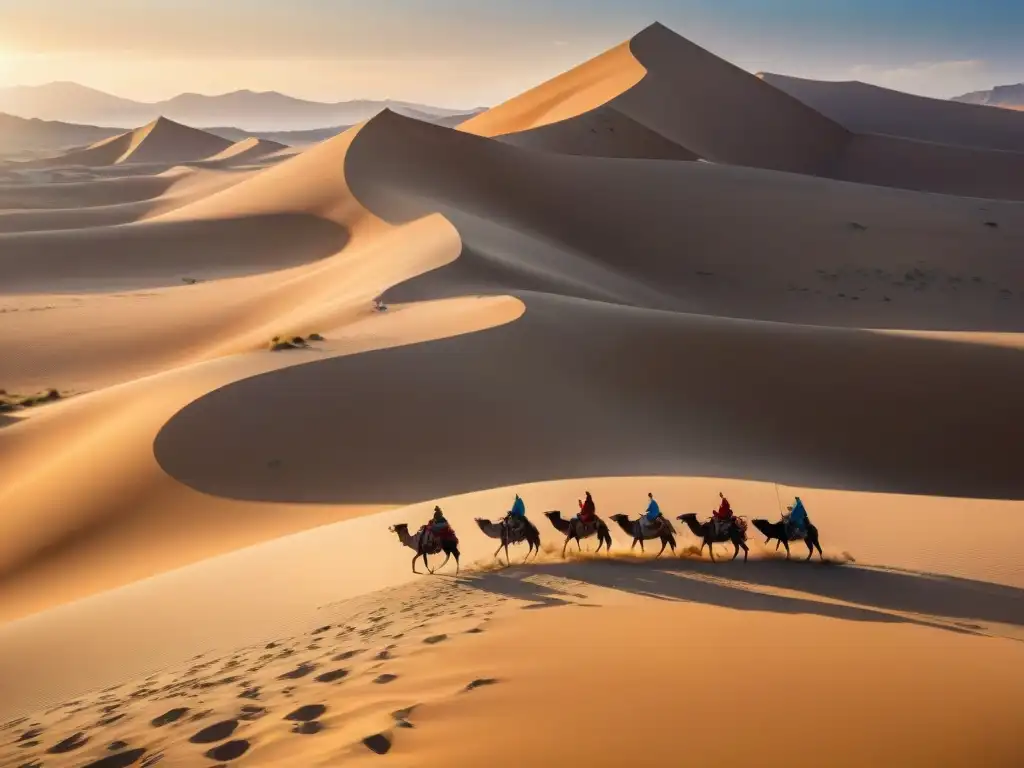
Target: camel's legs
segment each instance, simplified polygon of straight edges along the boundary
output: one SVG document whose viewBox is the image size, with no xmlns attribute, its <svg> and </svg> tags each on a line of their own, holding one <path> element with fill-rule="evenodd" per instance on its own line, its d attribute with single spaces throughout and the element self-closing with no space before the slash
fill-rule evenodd
<svg viewBox="0 0 1024 768">
<path fill-rule="evenodd" d="M 737 542 L 733 542 L 734 544 L 734 554 L 732 560 L 735 560 L 738 555 L 739 551 L 739 545 Z"/>
<path fill-rule="evenodd" d="M 749 553 L 749 549 L 747 545 L 745 543 L 741 542 L 741 546 L 744 552 L 744 562 L 747 562 L 748 555 Z"/>
<path fill-rule="evenodd" d="M 600 534 L 598 534 L 598 538 L 599 542 L 598 546 L 595 551 L 595 555 L 599 553 L 604 543 L 604 539 L 602 538 Z"/>
<path fill-rule="evenodd" d="M 779 547 L 782 543 L 782 539 L 779 539 L 777 542 L 776 548 L 776 552 L 778 551 Z M 767 542 L 769 540 L 766 540 L 766 544 Z"/>
<path fill-rule="evenodd" d="M 499 544 L 499 546 L 496 550 L 493 556 L 496 559 L 502 548 L 505 544 Z"/>
<path fill-rule="evenodd" d="M 661 549 L 658 554 L 657 553 L 656 559 L 660 557 L 664 551 L 667 545 L 667 540 L 663 539 Z"/>
<path fill-rule="evenodd" d="M 818 551 L 820 560 L 823 561 L 824 559 L 822 550 L 820 546 L 820 542 L 816 535 L 814 542 L 813 542 Z"/>
<path fill-rule="evenodd" d="M 417 559 L 419 559 L 421 555 L 417 552 L 414 556 L 412 560 L 412 569 L 413 573 L 421 573 L 415 568 Z M 425 555 L 424 558 L 425 560 Z"/>
<path fill-rule="evenodd" d="M 787 555 L 787 561 L 790 557 L 790 548 L 788 542 L 788 540 L 783 539 L 782 542 L 784 544 Z"/>
<path fill-rule="evenodd" d="M 713 551 L 713 542 L 709 541 L 708 542 L 709 554 L 710 558 L 714 563 L 715 559 Z"/>
<path fill-rule="evenodd" d="M 582 552 L 582 549 L 579 536 L 578 538 L 577 536 L 576 541 L 578 547 L 578 551 Z"/>
<path fill-rule="evenodd" d="M 434 571 L 443 569 L 444 567 L 450 559 L 451 558 L 451 554 L 450 552 L 446 552 L 446 556 L 444 562 L 443 560 L 442 564 Z"/>
<path fill-rule="evenodd" d="M 566 537 L 566 539 L 563 546 L 562 556 L 563 560 L 565 558 L 566 550 L 568 544 L 572 537 L 571 538 L 571 535 Z"/>
<path fill-rule="evenodd" d="M 504 546 L 505 553 L 506 557 L 506 563 L 510 568 L 510 560 L 507 542 Z"/>
</svg>

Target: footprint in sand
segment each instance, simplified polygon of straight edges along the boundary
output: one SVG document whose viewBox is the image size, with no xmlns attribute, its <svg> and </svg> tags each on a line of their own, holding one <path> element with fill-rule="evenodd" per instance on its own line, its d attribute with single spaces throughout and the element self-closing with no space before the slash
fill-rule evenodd
<svg viewBox="0 0 1024 768">
<path fill-rule="evenodd" d="M 238 726 L 238 720 L 226 720 L 209 726 L 194 734 L 189 740 L 192 743 L 202 744 L 211 743 L 222 741 L 230 737 L 234 732 Z"/>
<path fill-rule="evenodd" d="M 247 740 L 234 740 L 220 745 L 209 750 L 205 754 L 209 759 L 220 761 L 230 761 L 239 758 L 248 751 L 250 744 Z"/>
<path fill-rule="evenodd" d="M 308 675 L 314 671 L 317 667 L 317 665 L 312 663 L 302 663 L 293 670 L 278 676 L 278 680 L 291 679 L 299 679 Z"/>
<path fill-rule="evenodd" d="M 86 764 L 83 768 L 126 768 L 135 764 L 144 755 L 146 750 L 143 747 L 131 750 L 117 753 Z"/>
<path fill-rule="evenodd" d="M 17 740 L 21 742 L 35 739 L 43 733 L 43 728 L 30 728 L 21 734 Z"/>
<path fill-rule="evenodd" d="M 123 741 L 118 740 L 113 742 L 108 745 L 107 750 L 112 752 L 116 752 L 125 749 L 128 745 L 128 743 Z"/>
<path fill-rule="evenodd" d="M 110 725 L 122 719 L 126 716 L 124 713 L 120 713 L 99 720 L 97 723 L 98 726 L 103 727 Z"/>
<path fill-rule="evenodd" d="M 285 719 L 296 722 L 292 729 L 293 733 L 304 735 L 310 735 L 318 733 L 324 728 L 323 724 L 319 722 L 318 718 L 326 711 L 326 706 L 322 705 L 306 705 L 286 715 Z"/>
<path fill-rule="evenodd" d="M 326 625 L 315 630 L 310 634 L 314 635 L 318 635 L 326 632 L 332 630 L 332 625 Z"/>
<path fill-rule="evenodd" d="M 185 714 L 189 712 L 189 708 L 184 707 L 172 709 L 159 716 L 151 721 L 151 727 L 161 727 L 175 722 L 181 719 Z"/>
<path fill-rule="evenodd" d="M 246 705 L 242 707 L 239 719 L 249 721 L 253 721 L 261 718 L 267 715 L 268 713 L 267 709 L 259 706 Z"/>
<path fill-rule="evenodd" d="M 63 754 L 79 748 L 85 744 L 88 740 L 88 736 L 82 732 L 78 732 L 47 749 L 47 753 L 54 754 Z"/>
<path fill-rule="evenodd" d="M 335 669 L 337 670 L 330 671 L 320 675 L 315 678 L 315 682 L 326 683 L 331 683 L 343 679 L 349 675 L 349 671 L 346 669 Z"/>
<path fill-rule="evenodd" d="M 350 659 L 359 654 L 365 652 L 361 649 L 346 651 L 337 655 L 332 658 L 333 661 L 342 661 Z"/>
<path fill-rule="evenodd" d="M 412 729 L 414 726 L 409 720 L 411 715 L 418 705 L 414 705 L 403 709 L 392 712 L 391 716 L 395 722 L 396 727 Z"/>
<path fill-rule="evenodd" d="M 476 627 L 470 629 L 466 631 L 466 634 L 479 634 L 484 632 L 484 629 L 480 627 Z"/>
<path fill-rule="evenodd" d="M 385 673 L 380 675 L 372 681 L 376 684 L 386 684 L 396 680 L 398 676 L 394 674 Z"/>
<path fill-rule="evenodd" d="M 144 758 L 140 764 L 141 768 L 149 768 L 154 765 L 162 761 L 164 756 L 163 753 L 156 753 Z"/>
<path fill-rule="evenodd" d="M 246 699 L 254 700 L 259 698 L 261 693 L 260 688 L 254 687 L 241 692 L 238 697 Z"/>
<path fill-rule="evenodd" d="M 315 720 L 322 716 L 327 711 L 327 706 L 320 704 L 306 705 L 302 706 L 285 716 L 285 720 L 297 722 L 307 722 Z"/>
<path fill-rule="evenodd" d="M 428 637 L 423 641 L 425 644 L 434 645 L 442 642 L 448 639 L 448 636 L 445 634 L 441 634 Z"/>
<path fill-rule="evenodd" d="M 392 743 L 389 737 L 381 733 L 364 738 L 362 742 L 366 747 L 377 754 L 383 755 L 390 751 Z"/>
<path fill-rule="evenodd" d="M 471 681 L 466 687 L 464 691 L 470 691 L 480 687 L 488 686 L 496 684 L 500 681 L 496 679 L 490 678 L 482 678 Z"/>
</svg>

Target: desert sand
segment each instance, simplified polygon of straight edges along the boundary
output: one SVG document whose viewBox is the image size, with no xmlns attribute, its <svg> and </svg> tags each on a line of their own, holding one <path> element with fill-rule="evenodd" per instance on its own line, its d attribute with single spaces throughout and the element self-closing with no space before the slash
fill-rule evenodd
<svg viewBox="0 0 1024 768">
<path fill-rule="evenodd" d="M 1024 420 L 1024 154 L 1003 145 L 999 125 L 957 124 L 963 105 L 903 111 L 898 128 L 883 132 L 876 102 L 830 90 L 830 109 L 736 68 L 657 24 L 605 54 L 452 129 L 387 112 L 299 153 L 257 139 L 235 143 L 165 120 L 33 168 L 12 164 L 0 201 L 0 766 L 391 765 L 780 765 L 1019 766 L 1024 759 L 1020 720 L 1024 705 L 1024 485 L 1019 448 Z M 791 560 L 751 526 L 748 559 L 716 544 L 714 563 L 678 514 L 710 515 L 722 491 L 744 518 L 773 520 L 799 494 L 821 534 L 822 558 L 793 541 Z M 419 527 L 440 504 L 459 537 L 460 560 L 418 575 L 392 526 Z M 524 545 L 512 545 L 510 567 L 475 520 L 501 518 L 518 492 L 541 536 L 541 554 L 524 565 Z M 586 490 L 611 528 L 611 554 L 566 541 L 543 513 L 573 514 Z M 640 515 L 651 491 L 675 526 L 674 547 L 656 560 L 657 541 L 635 548 L 612 514 Z"/>
</svg>

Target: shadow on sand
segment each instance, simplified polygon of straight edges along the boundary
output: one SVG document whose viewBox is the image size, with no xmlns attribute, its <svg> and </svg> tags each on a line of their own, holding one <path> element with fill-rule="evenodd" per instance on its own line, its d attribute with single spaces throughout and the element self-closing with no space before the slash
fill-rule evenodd
<svg viewBox="0 0 1024 768">
<path fill-rule="evenodd" d="M 691 602 L 740 610 L 767 611 L 789 614 L 808 614 L 853 621 L 915 624 L 962 633 L 988 635 L 997 633 L 977 622 L 1024 627 L 1024 589 L 940 575 L 848 565 L 807 564 L 768 559 L 716 564 L 680 559 L 645 562 L 634 559 L 595 560 L 513 567 L 508 570 L 466 575 L 461 581 L 470 587 L 529 602 L 528 609 L 576 604 L 582 595 L 571 593 L 571 581 L 666 600 Z M 807 598 L 760 591 L 766 589 L 802 592 Z M 569 581 L 565 584 L 534 582 L 538 576 Z M 845 605 L 821 600 L 837 600 L 856 605 Z"/>
</svg>

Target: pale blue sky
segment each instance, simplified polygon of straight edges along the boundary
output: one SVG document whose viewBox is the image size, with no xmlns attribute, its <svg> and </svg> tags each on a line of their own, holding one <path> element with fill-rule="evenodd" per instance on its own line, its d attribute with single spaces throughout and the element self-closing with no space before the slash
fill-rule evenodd
<svg viewBox="0 0 1024 768">
<path fill-rule="evenodd" d="M 0 86 L 70 79 L 132 98 L 160 99 L 183 91 L 214 93 L 241 88 L 274 89 L 310 98 L 333 99 L 392 97 L 455 106 L 496 103 L 623 40 L 656 19 L 699 44 L 745 68 L 829 79 L 859 79 L 928 95 L 946 96 L 999 83 L 1024 81 L 1024 0 L 511 0 L 507 3 L 464 0 L 21 0 L 0 0 Z"/>
</svg>

